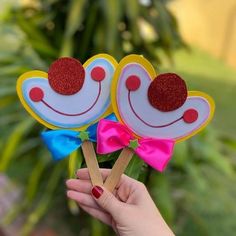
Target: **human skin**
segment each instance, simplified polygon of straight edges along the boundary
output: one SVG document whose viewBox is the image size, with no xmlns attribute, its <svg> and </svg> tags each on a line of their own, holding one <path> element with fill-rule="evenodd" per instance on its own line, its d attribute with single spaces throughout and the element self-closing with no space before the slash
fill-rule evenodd
<svg viewBox="0 0 236 236">
<path fill-rule="evenodd" d="M 123 236 L 172 236 L 174 235 L 164 220 L 149 194 L 144 184 L 125 175 L 122 176 L 113 193 L 111 193 L 101 186 L 96 186 L 92 187 L 88 171 L 87 169 L 79 169 L 76 174 L 78 179 L 70 179 L 66 181 L 67 193 L 68 198 L 75 200 L 84 211 L 106 224 L 110 225 L 118 235 Z M 104 180 L 110 173 L 110 169 L 100 169 Z"/>
</svg>

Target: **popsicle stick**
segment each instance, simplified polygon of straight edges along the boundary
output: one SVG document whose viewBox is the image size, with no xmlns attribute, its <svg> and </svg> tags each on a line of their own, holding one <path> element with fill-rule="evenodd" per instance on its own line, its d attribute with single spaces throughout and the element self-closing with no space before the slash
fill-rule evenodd
<svg viewBox="0 0 236 236">
<path fill-rule="evenodd" d="M 95 151 L 94 150 L 93 143 L 89 141 L 84 141 L 82 144 L 82 149 L 87 167 L 90 175 L 91 181 L 93 186 L 98 185 L 103 185 L 103 181 L 102 176 L 99 170 L 99 167 Z"/>
<path fill-rule="evenodd" d="M 120 154 L 120 155 L 114 165 L 109 176 L 107 178 L 104 184 L 104 187 L 111 192 L 115 189 L 115 187 L 118 183 L 122 174 L 123 174 L 130 161 L 131 160 L 134 153 L 134 152 L 132 149 L 128 148 L 124 148 Z"/>
</svg>

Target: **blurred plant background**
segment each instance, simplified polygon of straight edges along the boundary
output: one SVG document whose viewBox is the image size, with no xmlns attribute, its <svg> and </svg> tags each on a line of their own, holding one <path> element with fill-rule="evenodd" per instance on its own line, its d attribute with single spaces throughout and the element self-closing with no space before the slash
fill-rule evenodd
<svg viewBox="0 0 236 236">
<path fill-rule="evenodd" d="M 235 106 L 236 70 L 200 49 L 185 43 L 181 36 L 175 16 L 168 6 L 171 1 L 159 0 L 86 0 L 49 0 L 35 1 L 0 0 L 0 150 L 0 170 L 2 174 L 0 180 L 0 223 L 2 230 L 8 232 L 8 235 L 81 235 L 104 236 L 113 234 L 110 229 L 80 211 L 73 202 L 68 202 L 65 195 L 65 180 L 74 175 L 75 169 L 85 165 L 80 151 L 73 154 L 72 159 L 77 161 L 68 164 L 68 159 L 55 164 L 38 136 L 44 128 L 34 121 L 21 106 L 16 95 L 15 86 L 17 77 L 27 70 L 38 69 L 46 71 L 51 62 L 61 56 L 72 56 L 78 58 L 83 62 L 91 56 L 101 52 L 109 53 L 118 60 L 130 53 L 142 54 L 151 61 L 159 72 L 173 71 L 183 76 L 191 89 L 202 90 L 212 95 L 216 101 L 217 110 L 213 124 L 192 139 L 176 145 L 175 154 L 165 173 L 161 174 L 151 170 L 138 158 L 134 158 L 125 173 L 142 181 L 146 184 L 165 219 L 178 235 L 234 235 L 236 230 L 236 187 L 236 165 Z M 111 168 L 118 154 L 97 157 L 101 166 Z M 2 185 L 3 176 L 9 176 L 11 183 Z"/>
</svg>

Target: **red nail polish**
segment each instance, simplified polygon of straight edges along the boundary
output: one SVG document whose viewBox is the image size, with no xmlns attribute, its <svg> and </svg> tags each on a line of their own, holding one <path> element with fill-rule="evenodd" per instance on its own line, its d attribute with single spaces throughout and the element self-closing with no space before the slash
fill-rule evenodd
<svg viewBox="0 0 236 236">
<path fill-rule="evenodd" d="M 91 189 L 93 190 L 91 191 L 93 196 L 97 199 L 102 195 L 103 191 L 103 189 L 99 186 L 95 186 Z"/>
</svg>

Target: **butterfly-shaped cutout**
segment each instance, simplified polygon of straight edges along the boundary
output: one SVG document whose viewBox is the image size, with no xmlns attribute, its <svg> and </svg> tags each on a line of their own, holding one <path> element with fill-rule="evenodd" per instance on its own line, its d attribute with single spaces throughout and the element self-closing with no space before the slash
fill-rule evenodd
<svg viewBox="0 0 236 236">
<path fill-rule="evenodd" d="M 201 130 L 209 123 L 213 116 L 215 107 L 213 99 L 208 95 L 199 91 L 187 91 L 187 87 L 184 80 L 175 74 L 171 73 L 157 75 L 150 62 L 143 57 L 138 55 L 130 55 L 123 58 L 116 69 L 112 83 L 112 93 L 111 91 L 113 109 L 119 121 L 124 124 L 138 137 L 148 137 L 162 139 L 172 139 L 176 141 L 182 141 L 192 136 Z"/>
<path fill-rule="evenodd" d="M 110 101 L 110 89 L 111 83 L 117 63 L 115 59 L 111 56 L 106 54 L 99 54 L 86 61 L 83 65 L 76 59 L 67 57 L 61 58 L 52 63 L 47 73 L 45 72 L 36 70 L 27 72 L 20 76 L 17 82 L 17 92 L 21 102 L 26 110 L 39 122 L 48 128 L 53 129 L 65 129 L 82 130 L 86 128 L 91 124 L 108 115 L 112 112 Z"/>
</svg>

